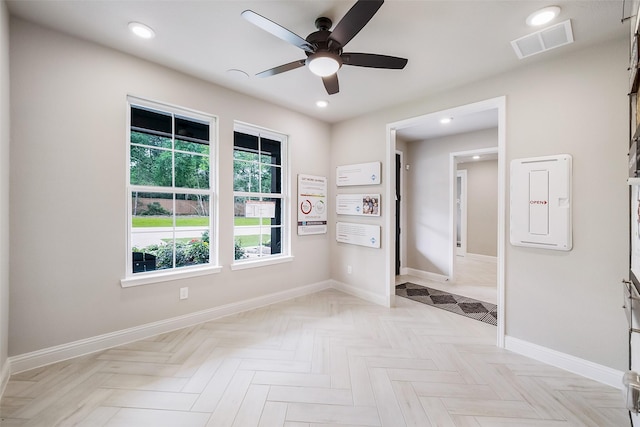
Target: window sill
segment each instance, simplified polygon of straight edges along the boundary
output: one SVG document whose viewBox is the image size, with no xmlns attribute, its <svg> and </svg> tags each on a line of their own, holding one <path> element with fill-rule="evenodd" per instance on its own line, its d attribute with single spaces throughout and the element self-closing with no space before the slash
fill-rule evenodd
<svg viewBox="0 0 640 427">
<path fill-rule="evenodd" d="M 230 270 L 240 270 L 261 267 L 271 265 L 279 264 L 293 261 L 294 257 L 292 256 L 281 256 L 281 257 L 261 259 L 260 260 L 242 261 L 237 262 L 230 265 Z"/>
<path fill-rule="evenodd" d="M 216 266 L 211 267 L 193 268 L 186 271 L 155 272 L 146 274 L 142 273 L 132 277 L 121 279 L 120 283 L 123 288 L 152 284 L 176 280 L 202 276 L 218 273 L 222 270 L 222 267 Z"/>
</svg>

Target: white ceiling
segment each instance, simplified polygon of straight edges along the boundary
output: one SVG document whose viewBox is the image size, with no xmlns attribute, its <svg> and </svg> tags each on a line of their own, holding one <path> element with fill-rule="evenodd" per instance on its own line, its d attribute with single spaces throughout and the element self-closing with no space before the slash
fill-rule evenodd
<svg viewBox="0 0 640 427">
<path fill-rule="evenodd" d="M 442 137 L 448 135 L 464 133 L 497 127 L 498 125 L 498 109 L 489 109 L 487 110 L 461 115 L 459 114 L 442 114 L 436 113 L 425 115 L 414 125 L 397 130 L 397 136 L 407 142 L 418 141 Z M 444 118 L 452 119 L 449 123 L 444 124 L 439 121 Z"/>
<path fill-rule="evenodd" d="M 622 0 L 575 1 L 481 0 L 470 1 L 448 0 L 387 0 L 363 30 L 348 43 L 344 51 L 382 54 L 409 58 L 405 70 L 386 70 L 344 66 L 339 70 L 340 93 L 328 96 L 320 79 L 303 68 L 266 78 L 253 77 L 258 72 L 306 57 L 303 51 L 267 33 L 240 17 L 242 10 L 250 9 L 274 21 L 304 38 L 315 29 L 314 22 L 317 17 L 327 16 L 336 24 L 356 0 L 226 0 L 189 1 L 183 0 L 84 0 L 22 0 L 6 2 L 12 15 L 152 61 L 200 78 L 289 108 L 331 123 L 463 85 L 521 67 L 555 58 L 603 41 L 628 36 L 628 26 L 620 22 L 624 14 Z M 517 58 L 509 42 L 536 30 L 525 25 L 525 18 L 536 9 L 554 4 L 563 8 L 555 23 L 571 19 L 575 43 L 522 60 Z M 152 27 L 158 35 L 152 40 L 139 40 L 127 30 L 129 21 L 140 21 Z M 251 76 L 247 79 L 239 79 L 226 72 L 230 69 L 241 69 Z M 326 109 L 316 108 L 315 101 L 324 98 L 331 103 Z M 461 120 L 454 120 L 449 130 L 462 125 Z M 475 126 L 490 127 L 486 122 Z"/>
</svg>

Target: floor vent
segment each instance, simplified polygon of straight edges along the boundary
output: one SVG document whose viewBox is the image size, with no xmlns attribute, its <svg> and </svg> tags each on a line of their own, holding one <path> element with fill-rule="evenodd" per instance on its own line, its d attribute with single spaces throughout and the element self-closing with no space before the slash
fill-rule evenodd
<svg viewBox="0 0 640 427">
<path fill-rule="evenodd" d="M 512 41 L 511 43 L 519 59 L 522 59 L 540 53 L 574 42 L 570 19 L 563 22 L 549 27 L 528 35 Z"/>
</svg>

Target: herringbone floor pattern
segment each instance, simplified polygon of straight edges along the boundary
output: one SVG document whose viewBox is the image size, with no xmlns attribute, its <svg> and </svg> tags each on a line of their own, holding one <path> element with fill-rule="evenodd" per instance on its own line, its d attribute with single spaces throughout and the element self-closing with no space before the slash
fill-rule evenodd
<svg viewBox="0 0 640 427">
<path fill-rule="evenodd" d="M 331 426 L 629 426 L 620 391 L 495 347 L 495 327 L 399 297 L 397 307 L 390 310 L 333 290 L 328 290 L 57 364 L 12 376 L 0 405 L 1 426 L 120 426 L 185 427 L 208 426 L 312 427 Z"/>
</svg>

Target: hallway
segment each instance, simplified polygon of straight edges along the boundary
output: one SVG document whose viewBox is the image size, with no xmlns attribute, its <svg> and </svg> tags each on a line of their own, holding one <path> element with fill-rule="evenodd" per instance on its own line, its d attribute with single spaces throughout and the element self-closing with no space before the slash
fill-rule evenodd
<svg viewBox="0 0 640 427">
<path fill-rule="evenodd" d="M 497 264 L 496 260 L 489 257 L 475 257 L 471 254 L 464 257 L 456 256 L 456 278 L 455 282 L 431 280 L 410 275 L 401 275 L 396 277 L 396 284 L 410 282 L 440 290 L 494 304 L 497 304 Z"/>
</svg>

